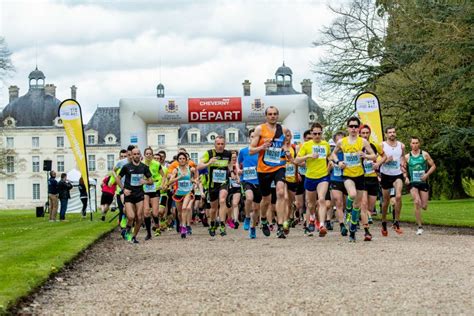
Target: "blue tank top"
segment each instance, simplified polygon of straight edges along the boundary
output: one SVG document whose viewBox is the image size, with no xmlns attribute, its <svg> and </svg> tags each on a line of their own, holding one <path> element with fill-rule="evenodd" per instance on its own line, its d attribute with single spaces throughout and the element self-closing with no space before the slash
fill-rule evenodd
<svg viewBox="0 0 474 316">
<path fill-rule="evenodd" d="M 330 177 L 330 181 L 339 182 L 343 182 L 343 177 L 342 179 L 343 171 L 343 170 L 337 166 L 335 164 L 333 168 L 331 171 Z M 344 155 L 342 152 L 338 152 L 337 155 L 337 157 L 339 161 L 343 161 L 344 159 Z"/>
<path fill-rule="evenodd" d="M 238 163 L 242 165 L 242 169 L 241 182 L 245 182 L 257 185 L 259 184 L 258 179 L 257 173 L 258 153 L 251 155 L 249 153 L 249 148 L 247 147 L 240 150 L 238 157 Z"/>
<path fill-rule="evenodd" d="M 187 174 L 177 182 L 177 189 L 175 193 L 175 194 L 179 196 L 183 196 L 188 194 L 190 193 L 192 189 L 192 185 L 190 172 L 190 168 L 188 166 L 187 169 Z M 180 177 L 182 174 L 180 169 L 178 166 L 177 172 L 177 176 Z"/>
</svg>

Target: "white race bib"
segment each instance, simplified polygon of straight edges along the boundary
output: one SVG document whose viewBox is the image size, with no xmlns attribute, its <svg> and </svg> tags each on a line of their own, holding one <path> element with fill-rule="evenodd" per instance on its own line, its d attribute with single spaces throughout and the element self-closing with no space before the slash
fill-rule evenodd
<svg viewBox="0 0 474 316">
<path fill-rule="evenodd" d="M 365 172 L 366 174 L 370 174 L 374 172 L 373 166 L 373 162 L 370 160 L 364 160 L 364 164 L 363 162 Z"/>
<path fill-rule="evenodd" d="M 296 172 L 296 169 L 294 164 L 288 164 L 286 165 L 286 169 L 285 176 L 288 177 L 294 177 Z"/>
<path fill-rule="evenodd" d="M 143 174 L 131 174 L 131 178 L 130 185 L 133 186 L 139 186 L 141 185 L 140 180 L 143 179 Z"/>
<path fill-rule="evenodd" d="M 387 162 L 383 165 L 388 169 L 394 170 L 398 170 L 400 169 L 400 165 L 399 161 L 395 160 L 394 160 Z"/>
<path fill-rule="evenodd" d="M 281 161 L 281 156 L 282 148 L 269 147 L 265 152 L 263 161 L 264 160 L 266 162 L 275 164 L 279 164 Z"/>
<path fill-rule="evenodd" d="M 191 190 L 191 186 L 192 184 L 190 180 L 179 180 L 178 183 L 178 191 L 189 191 Z"/>
<path fill-rule="evenodd" d="M 316 153 L 319 155 L 318 159 L 326 159 L 327 154 L 325 146 L 316 146 L 318 145 L 314 146 L 313 145 L 312 150 L 313 154 Z"/>
<path fill-rule="evenodd" d="M 412 171 L 412 182 L 424 182 L 421 180 L 422 176 L 426 173 L 425 172 L 424 170 L 420 170 L 418 171 Z"/>
<path fill-rule="evenodd" d="M 342 169 L 339 167 L 335 165 L 333 171 L 333 175 L 336 177 L 341 177 L 342 175 Z"/>
<path fill-rule="evenodd" d="M 352 167 L 360 165 L 360 157 L 358 153 L 344 153 L 344 163 L 345 163 L 347 167 Z"/>
<path fill-rule="evenodd" d="M 258 178 L 257 174 L 256 167 L 244 167 L 243 170 L 243 180 L 247 181 L 251 180 L 255 180 Z"/>
<path fill-rule="evenodd" d="M 144 187 L 144 192 L 148 193 L 151 192 L 156 192 L 156 186 L 154 182 L 153 184 L 149 185 L 145 184 Z"/>
<path fill-rule="evenodd" d="M 226 181 L 227 172 L 225 170 L 215 169 L 213 170 L 213 174 L 212 181 L 215 183 L 225 183 Z"/>
<path fill-rule="evenodd" d="M 299 174 L 304 176 L 306 173 L 306 166 L 301 166 L 303 167 L 299 167 L 298 172 L 299 170 Z"/>
</svg>

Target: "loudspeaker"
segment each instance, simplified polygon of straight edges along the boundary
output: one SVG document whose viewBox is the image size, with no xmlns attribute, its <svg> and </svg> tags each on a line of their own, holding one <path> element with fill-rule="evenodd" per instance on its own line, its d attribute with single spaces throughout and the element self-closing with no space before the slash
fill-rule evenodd
<svg viewBox="0 0 474 316">
<path fill-rule="evenodd" d="M 36 207 L 36 217 L 44 217 L 44 207 L 42 206 L 38 207 Z"/>
<path fill-rule="evenodd" d="M 52 160 L 44 160 L 43 163 L 43 171 L 51 171 L 52 169 Z"/>
</svg>

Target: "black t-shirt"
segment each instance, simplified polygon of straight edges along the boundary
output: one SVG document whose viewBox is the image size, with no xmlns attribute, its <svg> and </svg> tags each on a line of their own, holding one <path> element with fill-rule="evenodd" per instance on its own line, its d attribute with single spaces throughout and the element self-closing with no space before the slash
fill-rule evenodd
<svg viewBox="0 0 474 316">
<path fill-rule="evenodd" d="M 123 166 L 120 172 L 119 176 L 124 177 L 125 175 L 124 188 L 131 190 L 134 192 L 138 192 L 143 191 L 143 184 L 140 184 L 140 180 L 144 178 L 151 178 L 152 176 L 148 166 L 140 162 L 139 165 L 134 165 L 133 163 L 129 163 Z"/>
</svg>

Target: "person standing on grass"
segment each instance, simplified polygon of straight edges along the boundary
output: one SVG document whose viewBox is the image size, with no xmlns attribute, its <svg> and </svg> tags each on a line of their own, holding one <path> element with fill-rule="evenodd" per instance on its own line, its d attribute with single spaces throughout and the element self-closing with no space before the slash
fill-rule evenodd
<svg viewBox="0 0 474 316">
<path fill-rule="evenodd" d="M 68 201 L 70 198 L 70 191 L 73 187 L 71 183 L 67 180 L 67 174 L 62 172 L 60 181 L 59 181 L 57 186 L 58 190 L 58 195 L 60 202 L 60 221 L 65 221 L 65 217 L 67 209 Z"/>
<path fill-rule="evenodd" d="M 407 169 L 404 174 L 405 182 L 409 189 L 412 196 L 415 209 L 415 215 L 418 228 L 416 234 L 420 236 L 423 232 L 422 223 L 421 209 L 427 210 L 429 197 L 429 185 L 427 181 L 430 175 L 436 170 L 436 166 L 429 153 L 420 149 L 420 139 L 416 136 L 412 136 L 410 144 L 411 148 L 410 153 L 406 154 L 405 158 L 407 162 Z"/>
<path fill-rule="evenodd" d="M 79 188 L 81 202 L 82 204 L 82 208 L 81 212 L 83 220 L 86 216 L 86 210 L 88 202 L 88 195 L 84 182 L 83 178 L 81 177 L 79 180 L 79 184 L 78 188 Z"/>
<path fill-rule="evenodd" d="M 55 222 L 56 220 L 56 216 L 58 208 L 58 182 L 56 179 L 56 173 L 54 170 L 50 171 L 50 177 L 48 180 L 48 193 L 49 211 L 50 215 L 49 220 L 51 222 Z"/>
</svg>

